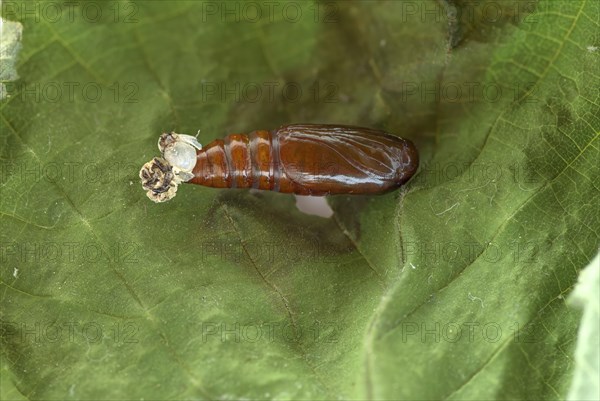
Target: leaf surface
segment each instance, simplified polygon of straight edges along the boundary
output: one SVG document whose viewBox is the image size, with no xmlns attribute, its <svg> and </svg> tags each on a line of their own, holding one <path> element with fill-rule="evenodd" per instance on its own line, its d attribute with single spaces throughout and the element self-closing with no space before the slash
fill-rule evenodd
<svg viewBox="0 0 600 401">
<path fill-rule="evenodd" d="M 278 3 L 272 11 L 261 2 L 257 21 L 249 3 L 220 2 L 81 2 L 55 19 L 46 3 L 32 3 L 36 13 L 24 13 L 26 2 L 3 3 L 3 18 L 23 23 L 22 46 L 17 63 L 18 81 L 5 83 L 9 95 L 0 106 L 2 174 L 0 208 L 2 258 L 1 279 L 2 399 L 139 399 L 564 399 L 573 373 L 572 353 L 580 315 L 564 303 L 581 269 L 591 260 L 599 245 L 599 141 L 600 123 L 599 2 L 583 1 L 542 1 L 534 4 L 482 2 Z M 278 193 L 220 190 L 184 185 L 170 203 L 154 205 L 143 195 L 137 174 L 142 164 L 157 154 L 156 139 L 162 131 L 196 134 L 202 144 L 230 133 L 274 128 L 292 122 L 342 123 L 381 128 L 413 140 L 420 150 L 421 168 L 401 191 L 377 197 L 334 197 L 330 201 L 336 213 L 330 220 L 297 212 L 292 197 Z"/>
</svg>

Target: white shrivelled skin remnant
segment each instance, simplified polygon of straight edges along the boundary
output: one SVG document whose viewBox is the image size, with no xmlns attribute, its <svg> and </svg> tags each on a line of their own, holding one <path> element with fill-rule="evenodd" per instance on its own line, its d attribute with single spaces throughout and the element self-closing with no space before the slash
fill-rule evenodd
<svg viewBox="0 0 600 401">
<path fill-rule="evenodd" d="M 195 166 L 196 162 L 196 150 L 193 146 L 186 142 L 177 141 L 163 151 L 163 157 L 172 165 L 183 171 L 191 172 Z"/>
<path fill-rule="evenodd" d="M 195 137 L 187 135 L 173 133 L 164 133 L 159 137 L 158 146 L 163 158 L 155 158 L 143 166 L 139 175 L 142 181 L 142 186 L 147 192 L 147 196 L 156 203 L 164 202 L 173 198 L 176 194 L 177 188 L 180 183 L 188 181 L 193 178 L 193 170 L 195 166 L 197 157 L 196 150 L 203 148 Z"/>
</svg>

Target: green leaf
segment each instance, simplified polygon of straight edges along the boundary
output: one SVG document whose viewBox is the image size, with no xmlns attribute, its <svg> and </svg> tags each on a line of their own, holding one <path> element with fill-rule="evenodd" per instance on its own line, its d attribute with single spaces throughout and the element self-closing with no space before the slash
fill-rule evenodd
<svg viewBox="0 0 600 401">
<path fill-rule="evenodd" d="M 600 3 L 587 0 L 547 1 L 534 2 L 480 2 L 452 1 L 303 3 L 171 2 L 2 2 L 2 17 L 23 23 L 22 46 L 15 66 L 20 80 L 4 83 L 8 97 L 1 102 L 0 285 L 1 399 L 565 399 L 574 370 L 573 355 L 580 313 L 565 304 L 581 269 L 593 258 L 599 245 L 600 20 Z M 157 154 L 157 135 L 168 130 L 198 135 L 201 144 L 231 133 L 273 128 L 292 122 L 342 123 L 382 128 L 416 142 L 422 162 L 417 175 L 400 191 L 377 197 L 331 197 L 335 215 L 329 220 L 297 212 L 293 196 L 182 185 L 175 200 L 157 205 L 147 199 L 137 177 L 140 166 Z"/>
</svg>

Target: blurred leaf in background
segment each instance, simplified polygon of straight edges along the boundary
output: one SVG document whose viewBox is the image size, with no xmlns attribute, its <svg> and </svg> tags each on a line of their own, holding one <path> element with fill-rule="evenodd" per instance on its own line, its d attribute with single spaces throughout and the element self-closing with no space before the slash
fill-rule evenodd
<svg viewBox="0 0 600 401">
<path fill-rule="evenodd" d="M 575 369 L 572 383 L 568 395 L 567 400 L 595 400 L 600 399 L 600 384 L 596 378 L 600 376 L 600 351 L 598 345 L 600 341 L 600 328 L 598 322 L 600 322 L 600 253 L 590 263 L 581 273 L 577 284 L 569 299 L 570 303 L 583 310 L 583 315 L 578 334 L 575 358 Z"/>
<path fill-rule="evenodd" d="M 566 397 L 574 369 L 573 354 L 580 313 L 564 302 L 582 268 L 592 259 L 599 245 L 600 3 L 593 1 L 449 1 L 315 2 L 3 1 L 2 19 L 23 23 L 21 49 L 15 64 L 18 77 L 3 78 L 7 96 L 0 105 L 1 181 L 1 393 L 2 399 L 523 399 L 560 399 Z M 156 139 L 162 131 L 198 134 L 201 144 L 230 133 L 274 128 L 292 122 L 342 123 L 380 128 L 415 141 L 421 153 L 421 170 L 401 191 L 378 197 L 337 197 L 330 199 L 336 214 L 329 220 L 297 212 L 292 196 L 183 186 L 174 201 L 156 205 L 147 200 L 136 175 L 141 165 L 157 154 Z M 15 58 L 2 56 L 2 71 Z"/>
</svg>

